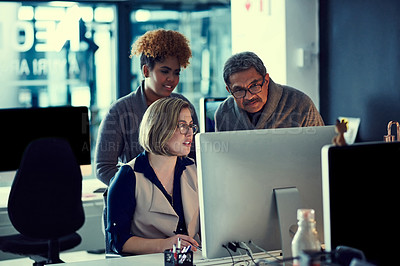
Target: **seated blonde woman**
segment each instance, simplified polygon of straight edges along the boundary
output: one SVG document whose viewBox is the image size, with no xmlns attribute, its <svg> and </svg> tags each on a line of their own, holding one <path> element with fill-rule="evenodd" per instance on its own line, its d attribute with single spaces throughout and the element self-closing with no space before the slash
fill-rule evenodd
<svg viewBox="0 0 400 266">
<path fill-rule="evenodd" d="M 111 179 L 108 194 L 108 220 L 106 232 L 109 243 L 107 243 L 115 253 L 143 254 L 158 253 L 171 248 L 177 243 L 177 239 L 181 238 L 181 247 L 191 245 L 194 252 L 199 244 L 199 211 L 197 173 L 194 161 L 187 156 L 191 149 L 194 135 L 197 131 L 197 126 L 193 124 L 192 113 L 189 103 L 173 96 L 156 100 L 146 111 L 140 125 L 139 142 L 145 151 L 119 169 L 115 176 Z"/>
</svg>

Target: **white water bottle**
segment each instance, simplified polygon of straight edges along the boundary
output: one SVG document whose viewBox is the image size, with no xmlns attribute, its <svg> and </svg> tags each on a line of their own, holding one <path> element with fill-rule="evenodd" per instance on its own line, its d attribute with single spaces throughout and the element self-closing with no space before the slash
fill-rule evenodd
<svg viewBox="0 0 400 266">
<path fill-rule="evenodd" d="M 292 257 L 298 257 L 302 251 L 308 250 L 309 251 L 321 251 L 321 246 L 320 242 L 318 238 L 318 234 L 316 229 L 315 212 L 313 209 L 298 209 L 297 212 L 298 225 L 298 229 L 292 241 Z M 296 259 L 292 262 L 294 266 L 298 266 L 302 265 L 300 260 Z M 319 261 L 315 261 L 312 265 L 320 265 Z"/>
</svg>

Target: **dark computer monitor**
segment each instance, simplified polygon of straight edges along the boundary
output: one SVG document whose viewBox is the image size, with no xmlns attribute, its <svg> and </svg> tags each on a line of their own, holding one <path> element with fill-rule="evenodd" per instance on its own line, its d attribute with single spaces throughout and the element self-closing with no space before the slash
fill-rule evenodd
<svg viewBox="0 0 400 266">
<path fill-rule="evenodd" d="M 200 131 L 201 133 L 208 132 L 214 132 L 215 130 L 215 125 L 214 116 L 215 112 L 220 104 L 221 103 L 227 98 L 225 97 L 204 97 L 200 99 Z"/>
<path fill-rule="evenodd" d="M 294 227 L 297 223 L 297 208 L 313 208 L 316 213 L 317 229 L 320 235 L 320 241 L 323 242 L 322 196 L 321 173 L 321 148 L 330 143 L 335 135 L 334 126 L 271 129 L 202 133 L 196 135 L 196 147 L 201 225 L 202 245 L 202 253 L 205 258 L 229 257 L 229 252 L 221 246 L 226 245 L 230 242 L 251 241 L 263 249 L 269 251 L 284 249 L 284 257 L 291 257 L 290 246 Z"/>
<path fill-rule="evenodd" d="M 80 107 L 65 106 L 61 107 L 29 108 L 0 109 L 0 121 L 1 125 L 0 136 L 0 181 L 15 177 L 15 172 L 19 167 L 20 162 L 25 149 L 29 143 L 35 139 L 49 137 L 54 137 L 65 138 L 69 142 L 74 153 L 83 171 L 83 175 L 91 173 L 91 155 L 90 142 L 89 115 L 87 107 Z"/>
<path fill-rule="evenodd" d="M 358 143 L 344 147 L 330 146 L 323 147 L 322 153 L 323 189 L 325 244 L 327 251 L 333 251 L 339 246 L 346 246 L 363 251 L 368 261 L 378 265 L 396 265 L 398 246 L 398 214 L 399 192 L 398 179 L 400 175 L 399 165 L 400 161 L 400 142 L 387 143 L 383 142 L 371 142 L 369 143 Z"/>
</svg>

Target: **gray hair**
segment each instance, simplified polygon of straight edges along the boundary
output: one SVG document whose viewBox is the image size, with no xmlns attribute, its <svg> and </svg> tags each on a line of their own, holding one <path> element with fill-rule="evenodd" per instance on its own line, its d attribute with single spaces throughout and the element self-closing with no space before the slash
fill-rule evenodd
<svg viewBox="0 0 400 266">
<path fill-rule="evenodd" d="M 264 66 L 263 62 L 255 53 L 247 51 L 248 52 L 242 52 L 231 56 L 226 62 L 224 66 L 223 73 L 223 77 L 226 85 L 230 86 L 230 76 L 238 72 L 244 71 L 254 67 L 257 72 L 264 77 L 267 73 L 266 67 Z"/>
</svg>

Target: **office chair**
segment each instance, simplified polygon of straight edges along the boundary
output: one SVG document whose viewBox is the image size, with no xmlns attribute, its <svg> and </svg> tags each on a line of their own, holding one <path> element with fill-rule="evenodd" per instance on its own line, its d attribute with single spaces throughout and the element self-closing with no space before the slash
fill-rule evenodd
<svg viewBox="0 0 400 266">
<path fill-rule="evenodd" d="M 0 237 L 0 251 L 27 256 L 34 260 L 33 265 L 39 265 L 59 263 L 63 262 L 59 257 L 60 252 L 74 247 L 80 244 L 82 238 L 76 232 L 84 223 L 85 219 L 81 196 L 82 192 L 82 177 L 80 168 L 69 144 L 66 140 L 57 138 L 45 138 L 32 141 L 25 150 L 18 170 L 12 184 L 8 202 L 8 213 L 11 223 L 20 234 Z"/>
</svg>

